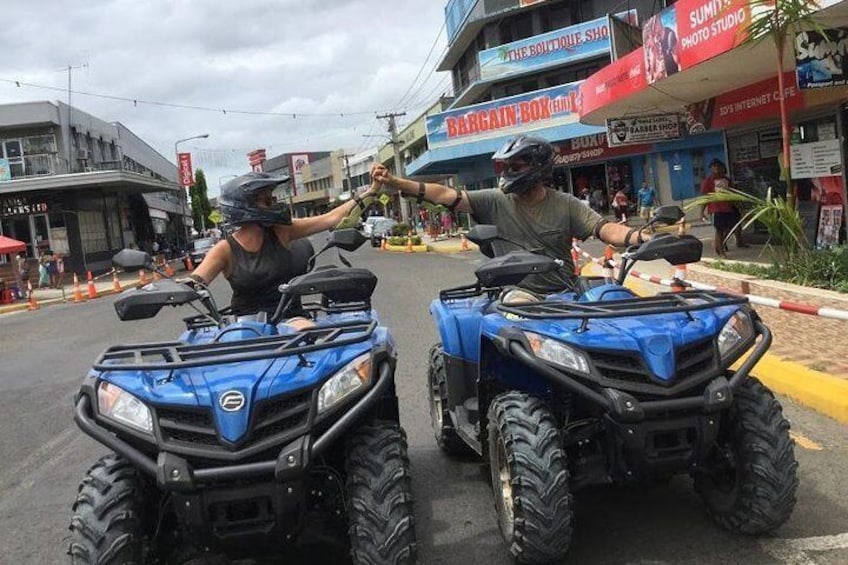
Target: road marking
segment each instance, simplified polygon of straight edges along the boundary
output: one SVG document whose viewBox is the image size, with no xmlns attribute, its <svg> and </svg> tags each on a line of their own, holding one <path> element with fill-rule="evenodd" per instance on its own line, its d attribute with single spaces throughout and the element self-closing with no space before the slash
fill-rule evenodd
<svg viewBox="0 0 848 565">
<path fill-rule="evenodd" d="M 823 446 L 801 434 L 795 431 L 790 431 L 789 433 L 790 437 L 794 440 L 796 444 L 803 448 L 808 450 L 819 451 L 823 450 Z"/>
<path fill-rule="evenodd" d="M 808 551 L 822 552 L 848 548 L 848 533 L 833 535 L 804 538 L 760 540 L 760 545 L 769 555 L 786 565 L 819 565 L 818 561 L 808 555 Z"/>
</svg>

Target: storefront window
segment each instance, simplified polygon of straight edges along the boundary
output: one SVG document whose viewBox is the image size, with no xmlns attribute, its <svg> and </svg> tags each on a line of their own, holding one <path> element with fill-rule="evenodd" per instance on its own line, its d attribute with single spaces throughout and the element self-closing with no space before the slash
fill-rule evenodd
<svg viewBox="0 0 848 565">
<path fill-rule="evenodd" d="M 785 185 L 780 179 L 780 169 L 779 160 L 782 143 L 779 129 L 760 131 L 731 136 L 727 138 L 731 177 L 734 187 L 738 189 L 759 197 L 765 197 L 770 187 L 774 195 L 785 196 Z"/>
</svg>

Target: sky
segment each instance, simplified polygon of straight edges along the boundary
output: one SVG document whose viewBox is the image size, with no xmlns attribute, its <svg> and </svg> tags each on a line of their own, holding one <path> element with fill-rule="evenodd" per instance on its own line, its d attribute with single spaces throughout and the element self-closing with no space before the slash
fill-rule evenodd
<svg viewBox="0 0 848 565">
<path fill-rule="evenodd" d="M 107 121 L 119 121 L 172 161 L 175 140 L 208 133 L 210 138 L 181 143 L 180 151 L 191 151 L 194 166 L 205 170 L 210 197 L 216 195 L 223 176 L 249 171 L 246 152 L 265 147 L 269 158 L 285 152 L 335 150 L 361 151 L 387 142 L 386 120 L 376 120 L 377 113 L 408 112 L 399 122 L 402 126 L 419 115 L 443 93 L 451 93 L 449 72 L 434 72 L 445 51 L 444 0 L 298 0 L 144 0 L 40 0 L 36 3 L 10 2 L 4 7 L 4 31 L 0 36 L 0 103 L 42 100 L 67 100 L 68 66 L 79 67 L 71 71 L 72 105 Z M 205 111 L 105 99 L 83 93 L 214 109 Z M 18 81 L 55 89 L 18 86 L 9 81 Z M 286 115 L 244 115 L 240 111 Z"/>
</svg>

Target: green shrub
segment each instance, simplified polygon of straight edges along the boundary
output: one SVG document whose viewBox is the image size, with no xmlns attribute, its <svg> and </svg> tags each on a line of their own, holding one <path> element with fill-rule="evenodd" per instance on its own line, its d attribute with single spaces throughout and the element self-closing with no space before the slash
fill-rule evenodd
<svg viewBox="0 0 848 565">
<path fill-rule="evenodd" d="M 407 243 L 407 236 L 395 236 L 389 238 L 388 241 L 389 245 L 396 246 L 405 246 Z M 421 245 L 422 241 L 420 236 L 415 235 L 411 237 L 412 241 L 412 245 Z"/>
<path fill-rule="evenodd" d="M 826 250 L 813 250 L 770 265 L 765 265 L 741 263 L 729 263 L 722 261 L 717 261 L 713 263 L 716 268 L 727 271 L 734 272 L 806 286 L 821 288 L 848 293 L 848 246 L 839 246 Z"/>
<path fill-rule="evenodd" d="M 391 236 L 401 236 L 405 237 L 411 231 L 408 225 L 404 224 L 396 224 L 390 229 L 389 234 Z"/>
</svg>

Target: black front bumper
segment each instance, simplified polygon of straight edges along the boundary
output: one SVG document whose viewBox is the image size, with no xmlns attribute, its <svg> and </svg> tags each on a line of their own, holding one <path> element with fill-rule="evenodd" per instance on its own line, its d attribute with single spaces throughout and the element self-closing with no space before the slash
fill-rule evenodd
<svg viewBox="0 0 848 565">
<path fill-rule="evenodd" d="M 597 405 L 618 422 L 633 423 L 644 421 L 654 415 L 673 411 L 688 410 L 712 413 L 728 408 L 732 404 L 733 392 L 748 376 L 753 368 L 769 348 L 772 341 L 771 331 L 760 320 L 754 319 L 755 334 L 762 338 L 755 346 L 740 367 L 729 380 L 719 374 L 708 383 L 702 394 L 664 399 L 648 400 L 639 400 L 632 395 L 617 389 L 605 387 L 597 391 L 566 372 L 556 369 L 534 355 L 519 340 L 510 340 L 507 345 L 508 351 L 513 357 L 579 397 Z"/>
<path fill-rule="evenodd" d="M 188 460 L 168 452 L 159 452 L 156 460 L 98 424 L 92 413 L 91 399 L 84 393 L 77 399 L 74 419 L 83 432 L 127 459 L 147 474 L 155 477 L 160 488 L 178 491 L 191 491 L 200 483 L 212 484 L 253 477 L 272 476 L 278 482 L 284 482 L 300 476 L 306 471 L 313 457 L 320 456 L 361 419 L 373 411 L 381 400 L 391 389 L 393 378 L 391 363 L 380 363 L 379 377 L 371 389 L 355 403 L 346 408 L 343 414 L 327 429 L 315 438 L 309 432 L 283 446 L 275 460 L 264 461 L 199 469 L 194 469 Z"/>
</svg>

